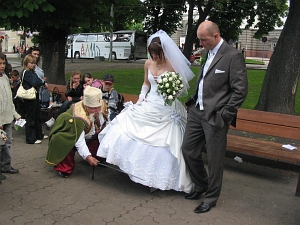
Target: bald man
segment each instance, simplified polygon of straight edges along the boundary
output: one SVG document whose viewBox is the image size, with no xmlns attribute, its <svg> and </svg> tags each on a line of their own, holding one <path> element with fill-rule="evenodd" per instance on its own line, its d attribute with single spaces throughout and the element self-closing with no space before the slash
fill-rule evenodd
<svg viewBox="0 0 300 225">
<path fill-rule="evenodd" d="M 190 175 L 195 187 L 193 192 L 185 196 L 186 199 L 192 200 L 199 199 L 205 193 L 200 205 L 193 211 L 196 213 L 204 213 L 210 211 L 211 207 L 215 207 L 220 194 L 222 185 L 223 167 L 227 141 L 227 134 L 230 124 L 235 126 L 238 109 L 245 100 L 247 93 L 248 85 L 245 61 L 242 53 L 225 42 L 220 35 L 220 31 L 217 25 L 210 21 L 205 21 L 200 24 L 197 31 L 197 35 L 202 46 L 208 51 L 207 60 L 200 71 L 197 83 L 197 90 L 189 99 L 186 104 L 188 108 L 188 119 L 182 146 L 183 155 Z M 208 163 L 208 175 L 205 168 L 202 157 L 202 152 L 206 148 Z"/>
</svg>

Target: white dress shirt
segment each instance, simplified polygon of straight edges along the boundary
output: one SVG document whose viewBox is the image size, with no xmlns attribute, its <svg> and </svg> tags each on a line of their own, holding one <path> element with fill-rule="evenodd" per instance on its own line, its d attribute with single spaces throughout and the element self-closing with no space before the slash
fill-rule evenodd
<svg viewBox="0 0 300 225">
<path fill-rule="evenodd" d="M 196 107 L 199 103 L 199 106 L 200 110 L 204 110 L 203 101 L 203 81 L 207 71 L 210 66 L 210 65 L 218 51 L 223 42 L 223 39 L 221 39 L 221 40 L 213 49 L 209 50 L 206 62 L 205 63 L 203 70 L 203 74 L 202 78 L 199 83 L 198 90 L 198 97 L 196 103 Z"/>
<path fill-rule="evenodd" d="M 75 146 L 77 150 L 79 155 L 84 159 L 86 159 L 87 156 L 91 155 L 91 154 L 88 147 L 86 143 L 86 140 L 92 139 L 91 138 L 95 133 L 95 126 L 93 122 L 91 130 L 85 137 L 85 133 L 83 130 L 77 141 L 75 144 Z M 105 121 L 103 116 L 101 112 L 99 117 L 100 121 L 100 126 L 102 126 L 103 125 Z"/>
</svg>

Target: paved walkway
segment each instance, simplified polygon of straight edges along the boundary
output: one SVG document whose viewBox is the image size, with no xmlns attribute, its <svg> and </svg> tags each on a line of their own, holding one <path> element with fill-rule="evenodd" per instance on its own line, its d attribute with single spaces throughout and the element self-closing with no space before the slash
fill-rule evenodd
<svg viewBox="0 0 300 225">
<path fill-rule="evenodd" d="M 294 172 L 255 165 L 247 163 L 236 164 L 231 158 L 226 158 L 223 186 L 221 196 L 216 207 L 207 213 L 199 215 L 192 212 L 195 207 L 200 204 L 200 200 L 194 201 L 184 200 L 184 193 L 172 191 L 158 191 L 150 193 L 149 188 L 132 182 L 127 175 L 108 168 L 95 168 L 95 179 L 91 180 L 92 168 L 78 156 L 76 156 L 76 167 L 73 175 L 66 179 L 59 177 L 52 167 L 44 162 L 47 150 L 47 139 L 40 144 L 31 145 L 25 144 L 24 128 L 13 132 L 13 143 L 12 150 L 13 166 L 19 169 L 21 173 L 12 175 L 7 174 L 7 179 L 3 180 L 0 186 L 0 224 L 10 225 L 33 224 L 39 225 L 44 224 L 66 225 L 89 224 L 126 225 L 137 224 L 146 225 L 158 224 L 165 225 L 200 224 L 229 225 L 233 224 L 250 225 L 256 224 L 269 225 L 279 224 L 284 225 L 300 225 L 300 198 L 294 196 L 298 174 Z M 50 131 L 45 130 L 46 134 Z"/>
</svg>

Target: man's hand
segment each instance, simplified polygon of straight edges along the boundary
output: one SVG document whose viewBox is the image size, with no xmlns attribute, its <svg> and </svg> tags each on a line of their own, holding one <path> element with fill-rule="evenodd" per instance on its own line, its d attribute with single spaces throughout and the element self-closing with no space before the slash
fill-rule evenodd
<svg viewBox="0 0 300 225">
<path fill-rule="evenodd" d="M 90 155 L 86 157 L 86 161 L 92 166 L 98 166 L 98 164 L 96 164 L 100 161 L 98 160 L 92 156 Z"/>
</svg>

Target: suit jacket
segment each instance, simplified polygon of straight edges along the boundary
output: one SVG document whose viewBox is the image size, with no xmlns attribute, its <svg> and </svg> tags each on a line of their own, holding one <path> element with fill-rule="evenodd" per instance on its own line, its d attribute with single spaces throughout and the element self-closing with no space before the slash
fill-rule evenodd
<svg viewBox="0 0 300 225">
<path fill-rule="evenodd" d="M 203 102 L 205 117 L 209 124 L 218 127 L 223 127 L 225 122 L 234 126 L 235 126 L 237 112 L 239 107 L 241 106 L 245 99 L 248 91 L 248 83 L 246 67 L 244 58 L 241 52 L 231 46 L 224 41 L 220 47 L 205 75 L 203 83 Z M 188 106 L 194 105 L 198 97 L 198 89 L 199 83 L 203 76 L 203 65 L 198 78 L 196 91 L 189 99 L 186 104 Z"/>
</svg>

